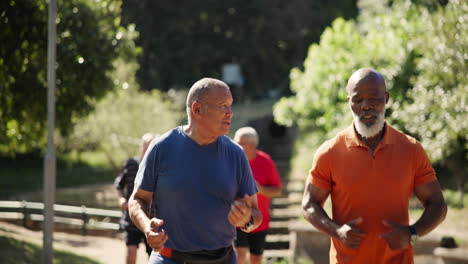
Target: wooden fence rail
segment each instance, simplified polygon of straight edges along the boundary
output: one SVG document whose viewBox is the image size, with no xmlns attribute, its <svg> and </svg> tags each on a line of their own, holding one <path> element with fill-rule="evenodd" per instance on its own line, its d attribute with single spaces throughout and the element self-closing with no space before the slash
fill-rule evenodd
<svg viewBox="0 0 468 264">
<path fill-rule="evenodd" d="M 54 204 L 54 222 L 65 225 L 81 227 L 81 234 L 86 235 L 87 231 L 91 229 L 95 229 L 117 231 L 119 230 L 119 220 L 122 216 L 122 212 L 117 210 L 112 210 L 93 208 L 89 208 L 85 206 L 73 206 Z M 27 226 L 28 221 L 40 222 L 44 221 L 43 213 L 44 207 L 43 203 L 20 201 L 0 201 L 0 219 L 11 220 L 22 220 L 24 226 Z"/>
</svg>

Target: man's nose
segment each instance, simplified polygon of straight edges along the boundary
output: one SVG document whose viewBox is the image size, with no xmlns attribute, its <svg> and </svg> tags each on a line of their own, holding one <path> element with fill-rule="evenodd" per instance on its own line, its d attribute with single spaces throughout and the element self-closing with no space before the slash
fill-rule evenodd
<svg viewBox="0 0 468 264">
<path fill-rule="evenodd" d="M 369 101 L 371 100 L 364 100 L 362 105 L 362 109 L 365 110 L 375 109 L 374 108 L 374 106 L 372 102 Z"/>
<path fill-rule="evenodd" d="M 233 110 L 232 112 L 232 107 L 228 107 L 226 113 L 227 116 L 232 117 L 234 114 Z"/>
</svg>

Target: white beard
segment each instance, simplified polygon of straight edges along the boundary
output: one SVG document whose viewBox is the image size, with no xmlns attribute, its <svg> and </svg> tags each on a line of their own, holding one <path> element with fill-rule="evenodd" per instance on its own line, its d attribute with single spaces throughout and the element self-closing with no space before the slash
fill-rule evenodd
<svg viewBox="0 0 468 264">
<path fill-rule="evenodd" d="M 362 137 L 367 138 L 371 138 L 377 135 L 383 128 L 385 120 L 385 108 L 383 111 L 378 114 L 377 119 L 374 124 L 373 124 L 369 126 L 364 123 L 360 121 L 359 117 L 351 110 L 353 116 L 354 124 L 355 127 L 357 131 Z"/>
</svg>

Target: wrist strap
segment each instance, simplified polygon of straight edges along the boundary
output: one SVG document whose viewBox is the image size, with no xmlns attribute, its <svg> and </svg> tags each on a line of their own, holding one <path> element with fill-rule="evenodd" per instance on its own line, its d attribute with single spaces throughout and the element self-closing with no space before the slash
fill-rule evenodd
<svg viewBox="0 0 468 264">
<path fill-rule="evenodd" d="M 254 219 L 252 215 L 249 221 L 249 222 L 246 223 L 244 227 L 241 228 L 248 231 L 251 231 L 249 230 L 253 227 L 254 223 Z"/>
<path fill-rule="evenodd" d="M 408 227 L 412 236 L 418 236 L 416 229 L 415 230 L 414 226 L 411 225 L 409 226 Z"/>
</svg>

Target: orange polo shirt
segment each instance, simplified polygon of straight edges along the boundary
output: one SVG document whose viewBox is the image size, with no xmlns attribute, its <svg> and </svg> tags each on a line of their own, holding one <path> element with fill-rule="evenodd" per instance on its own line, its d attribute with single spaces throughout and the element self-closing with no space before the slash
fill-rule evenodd
<svg viewBox="0 0 468 264">
<path fill-rule="evenodd" d="M 385 123 L 386 130 L 383 139 L 374 152 L 374 158 L 370 153 L 367 146 L 362 143 L 357 136 L 352 125 L 332 139 L 325 142 L 316 152 L 310 174 L 311 183 L 321 189 L 330 191 L 332 206 L 333 220 L 340 225 L 362 216 L 363 222 L 356 227 L 367 234 L 358 249 L 347 248 L 333 237 L 330 252 L 330 263 L 389 264 L 402 264 L 413 263 L 413 249 L 411 245 L 403 249 L 395 251 L 391 250 L 385 240 L 381 239 L 380 235 L 390 230 L 382 224 L 383 219 L 409 225 L 408 211 L 410 198 L 416 186 L 436 180 L 435 173 L 423 148 L 418 141 Z"/>
</svg>

